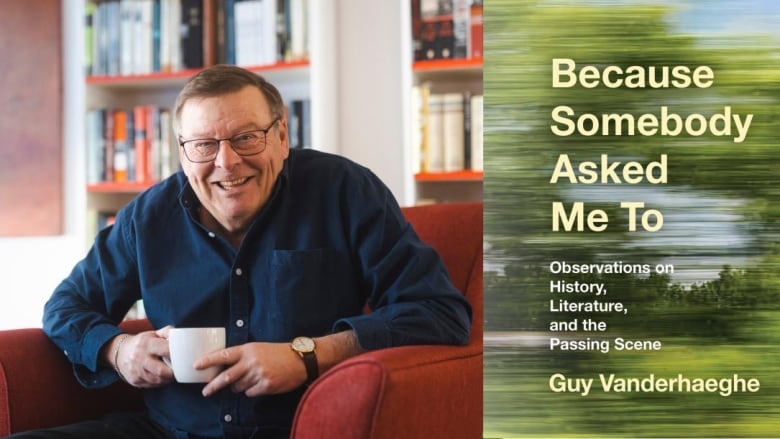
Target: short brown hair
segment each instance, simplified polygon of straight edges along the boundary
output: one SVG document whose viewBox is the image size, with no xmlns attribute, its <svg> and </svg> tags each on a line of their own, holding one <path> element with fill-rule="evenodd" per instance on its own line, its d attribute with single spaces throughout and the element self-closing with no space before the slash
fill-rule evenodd
<svg viewBox="0 0 780 439">
<path fill-rule="evenodd" d="M 199 72 L 187 81 L 183 88 L 177 96 L 174 107 L 174 125 L 177 132 L 182 108 L 189 99 L 199 97 L 212 97 L 237 92 L 247 86 L 257 87 L 263 94 L 267 100 L 274 117 L 280 119 L 284 117 L 284 104 L 277 88 L 261 76 L 243 68 L 232 65 L 218 64 L 207 68 Z"/>
</svg>

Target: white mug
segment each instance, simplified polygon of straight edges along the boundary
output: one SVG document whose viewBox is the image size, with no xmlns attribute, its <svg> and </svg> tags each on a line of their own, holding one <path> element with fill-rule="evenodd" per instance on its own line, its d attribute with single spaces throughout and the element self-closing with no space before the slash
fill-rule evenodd
<svg viewBox="0 0 780 439">
<path fill-rule="evenodd" d="M 195 362 L 206 354 L 225 348 L 225 327 L 208 327 L 206 328 L 171 328 L 168 337 L 170 356 L 170 362 L 166 361 L 173 370 L 176 381 L 180 383 L 201 383 L 208 382 L 220 373 L 221 367 L 216 366 L 200 370 L 196 370 L 193 366 Z"/>
</svg>

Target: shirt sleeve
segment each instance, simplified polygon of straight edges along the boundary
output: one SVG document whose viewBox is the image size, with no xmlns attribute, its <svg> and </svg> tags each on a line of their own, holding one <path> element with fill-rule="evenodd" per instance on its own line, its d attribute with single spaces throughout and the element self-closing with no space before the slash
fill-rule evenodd
<svg viewBox="0 0 780 439">
<path fill-rule="evenodd" d="M 337 320 L 333 330 L 353 329 L 363 349 L 375 349 L 414 344 L 467 344 L 471 325 L 471 307 L 463 294 L 454 287 L 439 255 L 433 248 L 422 242 L 406 219 L 389 190 L 377 177 L 369 173 L 365 180 L 349 185 L 355 190 L 350 193 L 348 205 L 351 238 L 358 258 L 371 313 Z"/>
<path fill-rule="evenodd" d="M 77 264 L 67 278 L 58 285 L 44 308 L 43 329 L 73 364 L 75 376 L 84 387 L 104 387 L 117 380 L 117 375 L 113 370 L 100 362 L 100 351 L 106 343 L 121 332 L 117 325 L 139 297 L 137 279 L 130 237 L 132 233 L 128 217 L 119 215 L 115 224 L 99 232 L 93 245 L 86 257 Z"/>
</svg>

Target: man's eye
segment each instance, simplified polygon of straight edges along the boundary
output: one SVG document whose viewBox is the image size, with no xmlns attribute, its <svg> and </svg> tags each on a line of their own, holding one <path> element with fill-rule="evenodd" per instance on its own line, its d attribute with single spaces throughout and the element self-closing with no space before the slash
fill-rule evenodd
<svg viewBox="0 0 780 439">
<path fill-rule="evenodd" d="M 200 141 L 195 143 L 195 147 L 199 149 L 210 149 L 215 147 L 216 143 L 217 142 L 211 141 Z"/>
<path fill-rule="evenodd" d="M 255 135 L 250 133 L 251 134 L 243 134 L 239 135 L 232 140 L 235 142 L 240 142 L 245 143 L 254 141 L 257 137 Z"/>
</svg>

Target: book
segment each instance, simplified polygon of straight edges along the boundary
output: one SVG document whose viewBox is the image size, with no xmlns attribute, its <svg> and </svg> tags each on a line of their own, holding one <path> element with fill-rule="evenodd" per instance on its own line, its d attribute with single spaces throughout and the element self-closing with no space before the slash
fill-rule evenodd
<svg viewBox="0 0 780 439">
<path fill-rule="evenodd" d="M 87 184 L 95 184 L 106 180 L 105 175 L 105 160 L 104 156 L 105 152 L 104 127 L 104 110 L 100 109 L 92 109 L 87 112 L 86 122 L 87 160 Z"/>
<path fill-rule="evenodd" d="M 464 103 L 464 94 L 455 92 L 443 94 L 441 98 L 441 120 L 442 125 L 441 129 L 443 157 L 443 170 L 446 172 L 464 170 L 465 150 Z"/>
<path fill-rule="evenodd" d="M 216 64 L 218 59 L 217 54 L 217 44 L 218 32 L 217 27 L 218 23 L 217 0 L 202 0 L 203 4 L 202 42 L 203 60 L 203 66 L 210 66 Z"/>
<path fill-rule="evenodd" d="M 95 14 L 97 7 L 94 0 L 87 0 L 85 4 L 84 33 L 84 70 L 86 75 L 88 76 L 93 74 L 94 62 L 94 55 L 95 37 L 94 30 Z"/>
<path fill-rule="evenodd" d="M 469 37 L 468 58 L 480 59 L 483 58 L 483 6 L 481 0 L 473 3 L 470 9 L 470 28 Z"/>
<path fill-rule="evenodd" d="M 426 60 L 431 60 L 437 58 L 438 52 L 437 50 L 439 6 L 438 0 L 420 0 L 420 25 L 419 35 L 420 41 L 421 59 Z"/>
<path fill-rule="evenodd" d="M 426 119 L 424 123 L 427 129 L 425 131 L 425 147 L 424 151 L 425 155 L 424 162 L 425 166 L 422 172 L 443 172 L 445 168 L 444 121 L 443 119 L 444 95 L 440 94 L 429 94 L 427 102 L 428 111 L 425 113 Z"/>
<path fill-rule="evenodd" d="M 114 109 L 102 109 L 103 121 L 103 134 L 104 166 L 103 175 L 105 181 L 114 181 L 115 179 L 114 167 L 115 157 L 115 131 L 114 124 L 115 126 Z"/>
<path fill-rule="evenodd" d="M 469 105 L 470 109 L 470 152 L 470 165 L 468 169 L 475 171 L 483 171 L 484 150 L 483 141 L 483 105 L 484 97 L 481 95 L 475 95 L 471 97 Z"/>
<path fill-rule="evenodd" d="M 290 56 L 291 60 L 301 60 L 309 58 L 309 42 L 308 32 L 309 8 L 307 0 L 289 0 L 290 4 L 289 8 L 290 14 L 289 23 L 290 21 Z"/>
<path fill-rule="evenodd" d="M 128 120 L 126 111 L 119 109 L 113 111 L 112 117 L 113 119 L 113 144 L 114 148 L 113 159 L 113 181 L 120 183 L 128 181 L 129 151 L 127 131 L 127 126 Z"/>
<path fill-rule="evenodd" d="M 312 148 L 311 137 L 311 129 L 310 100 L 306 99 L 299 99 L 291 101 L 289 117 L 290 115 L 290 124 L 289 130 L 291 134 L 290 148 Z"/>
<path fill-rule="evenodd" d="M 423 103 L 422 90 L 423 86 L 413 86 L 410 95 L 410 139 L 411 151 L 410 155 L 411 169 L 412 174 L 417 174 L 421 172 L 423 168 L 423 110 Z"/>
<path fill-rule="evenodd" d="M 453 32 L 452 57 L 458 59 L 469 58 L 469 54 L 471 35 L 471 0 L 452 0 L 452 28 Z"/>
<path fill-rule="evenodd" d="M 260 13 L 261 13 L 261 0 L 236 0 L 234 7 L 234 30 L 235 52 L 235 61 L 237 65 L 244 66 L 260 65 L 262 62 L 262 52 L 258 30 L 262 25 Z"/>
<path fill-rule="evenodd" d="M 148 106 L 136 105 L 133 110 L 134 127 L 135 131 L 134 140 L 135 149 L 134 168 L 134 180 L 138 182 L 143 182 L 151 180 L 149 173 L 150 165 L 150 141 L 147 114 L 150 112 Z"/>
<path fill-rule="evenodd" d="M 463 93 L 463 144 L 464 142 L 463 151 L 464 151 L 463 166 L 463 170 L 471 170 L 472 168 L 472 105 L 471 101 L 473 96 L 471 92 L 468 91 Z"/>
<path fill-rule="evenodd" d="M 203 38 L 203 0 L 181 0 L 181 35 L 180 40 L 182 68 L 187 69 L 199 68 L 204 66 Z"/>
</svg>

